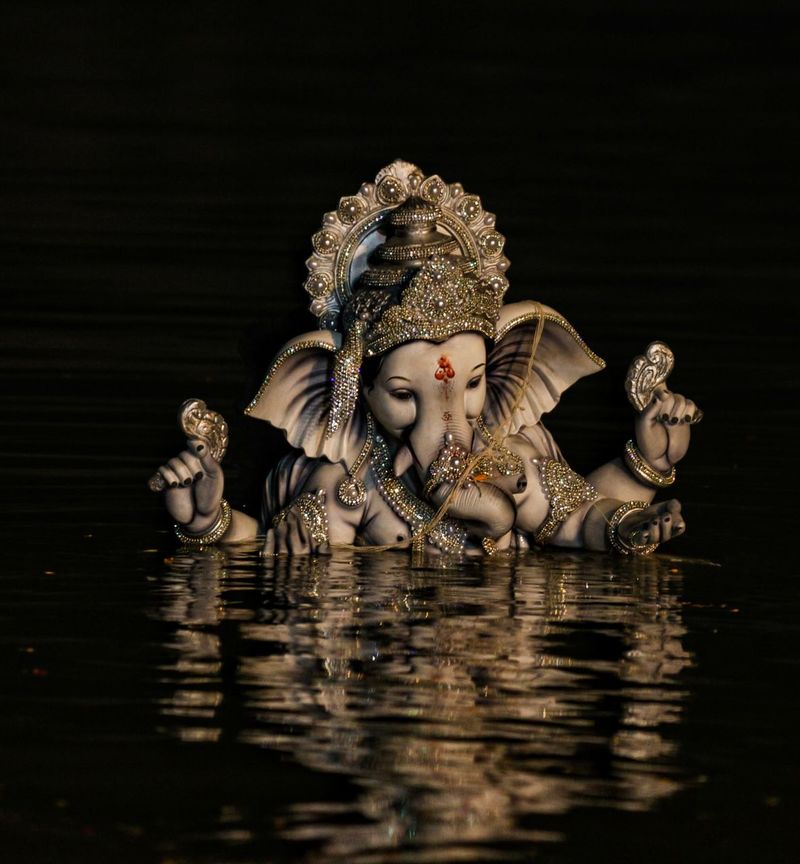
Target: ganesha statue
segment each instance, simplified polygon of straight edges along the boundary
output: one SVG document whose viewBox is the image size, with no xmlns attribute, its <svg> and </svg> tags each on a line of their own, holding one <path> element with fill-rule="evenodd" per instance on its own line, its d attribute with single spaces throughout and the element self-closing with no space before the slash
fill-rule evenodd
<svg viewBox="0 0 800 864">
<path fill-rule="evenodd" d="M 625 386 L 637 411 L 633 435 L 619 456 L 583 477 L 569 467 L 542 420 L 572 383 L 605 367 L 561 313 L 536 301 L 502 303 L 508 285 L 504 238 L 477 196 L 397 160 L 325 216 L 314 238 L 305 286 L 319 328 L 294 338 L 280 350 L 245 413 L 281 429 L 293 450 L 274 467 L 266 480 L 261 521 L 231 508 L 224 498 L 220 439 L 228 433 L 220 416 L 206 411 L 188 431 L 187 448 L 160 468 L 153 484 L 162 490 L 180 542 L 190 547 L 258 539 L 265 555 L 321 553 L 336 547 L 406 548 L 448 556 L 487 555 L 548 545 L 643 555 L 686 530 L 678 500 L 652 503 L 656 493 L 675 483 L 676 464 L 687 452 L 691 427 L 702 415 L 693 402 L 666 387 L 673 359 L 667 346 L 656 342 L 632 364 Z"/>
</svg>

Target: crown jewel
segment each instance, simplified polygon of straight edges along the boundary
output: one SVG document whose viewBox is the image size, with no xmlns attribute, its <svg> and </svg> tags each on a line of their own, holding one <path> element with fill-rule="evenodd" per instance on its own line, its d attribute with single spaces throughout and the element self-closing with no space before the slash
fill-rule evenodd
<svg viewBox="0 0 800 864">
<path fill-rule="evenodd" d="M 454 256 L 473 265 L 478 279 L 490 278 L 508 288 L 505 276 L 509 263 L 504 254 L 504 237 L 495 229 L 495 216 L 484 209 L 478 196 L 466 193 L 460 183 L 447 183 L 437 175 L 426 176 L 417 166 L 397 159 L 379 172 L 373 182 L 363 183 L 357 193 L 341 198 L 337 209 L 325 214 L 322 225 L 312 239 L 313 253 L 306 263 L 309 273 L 304 286 L 312 299 L 310 310 L 317 317 L 320 328 L 342 332 L 345 327 L 342 312 L 357 291 L 369 288 L 394 288 L 407 285 L 430 255 Z"/>
<path fill-rule="evenodd" d="M 314 299 L 311 306 L 322 327 L 340 331 L 344 337 L 333 363 L 331 405 L 326 432 L 330 438 L 353 413 L 359 392 L 359 372 L 363 357 L 377 356 L 401 344 L 417 340 L 443 341 L 460 332 L 476 332 L 494 340 L 497 320 L 508 282 L 504 274 L 509 262 L 502 254 L 504 239 L 494 228 L 494 215 L 485 212 L 477 195 L 466 195 L 459 183 L 448 186 L 437 176 L 426 178 L 415 166 L 397 160 L 378 174 L 375 184 L 363 184 L 358 197 L 342 199 L 337 213 L 327 214 L 323 228 L 312 238 L 316 255 L 310 259 L 306 289 Z"/>
<path fill-rule="evenodd" d="M 365 356 L 375 356 L 405 342 L 416 340 L 442 341 L 460 332 L 476 331 L 493 340 L 505 288 L 491 279 L 479 281 L 471 272 L 465 272 L 465 263 L 453 258 L 434 256 L 426 261 L 401 294 L 398 302 L 392 303 L 388 296 L 383 303 L 373 301 L 375 310 L 374 321 L 369 320 L 361 304 L 359 318 L 368 322 L 365 341 Z"/>
</svg>

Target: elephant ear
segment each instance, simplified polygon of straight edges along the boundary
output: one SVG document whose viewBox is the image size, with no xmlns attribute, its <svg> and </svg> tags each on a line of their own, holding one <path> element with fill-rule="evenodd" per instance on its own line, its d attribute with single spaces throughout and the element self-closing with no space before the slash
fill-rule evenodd
<svg viewBox="0 0 800 864">
<path fill-rule="evenodd" d="M 326 434 L 331 396 L 331 380 L 335 353 L 341 344 L 341 336 L 328 330 L 304 334 L 288 342 L 276 356 L 259 391 L 245 410 L 246 415 L 264 420 L 283 431 L 292 446 L 301 450 L 310 458 L 326 458 L 332 462 L 341 462 L 347 465 L 354 461 L 366 438 L 366 421 L 360 403 L 346 422 L 339 425 L 335 433 L 328 438 Z"/>
<path fill-rule="evenodd" d="M 504 305 L 498 321 L 496 342 L 487 359 L 487 395 L 483 416 L 490 430 L 502 427 L 506 434 L 515 434 L 522 428 L 534 425 L 557 404 L 562 393 L 578 380 L 605 367 L 605 362 L 586 345 L 569 322 L 550 307 L 530 301 Z M 534 349 L 536 330 L 541 319 L 543 323 L 542 333 L 531 365 L 531 354 Z"/>
</svg>

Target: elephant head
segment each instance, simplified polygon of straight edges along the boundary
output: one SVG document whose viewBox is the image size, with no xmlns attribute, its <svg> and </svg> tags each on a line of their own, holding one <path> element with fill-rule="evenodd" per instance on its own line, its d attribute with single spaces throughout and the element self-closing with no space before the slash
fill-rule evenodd
<svg viewBox="0 0 800 864">
<path fill-rule="evenodd" d="M 550 308 L 531 301 L 492 307 L 485 297 L 472 297 L 461 287 L 459 307 L 449 311 L 448 325 L 437 330 L 436 321 L 408 320 L 425 304 L 410 294 L 415 280 L 399 301 L 380 310 L 368 325 L 355 324 L 369 320 L 355 310 L 345 337 L 327 330 L 304 334 L 289 342 L 277 356 L 259 392 L 245 411 L 248 415 L 265 420 L 284 431 L 289 443 L 311 457 L 342 463 L 346 471 L 358 457 L 368 436 L 368 413 L 393 452 L 395 475 L 406 475 L 417 490 L 423 489 L 443 451 L 471 454 L 484 445 L 477 429 L 501 430 L 505 437 L 535 424 L 558 403 L 561 393 L 578 379 L 599 370 L 604 365 L 563 317 Z M 479 484 L 467 484 L 450 495 L 448 514 L 464 522 L 472 534 L 498 537 L 512 526 L 514 517 L 513 497 L 517 476 Z M 452 490 L 447 484 L 426 484 L 431 504 L 438 506 Z M 358 371 L 341 385 L 349 364 Z M 475 314 L 482 302 L 489 315 Z M 403 339 L 406 334 L 424 337 Z"/>
<path fill-rule="evenodd" d="M 477 196 L 464 194 L 459 184 L 448 186 L 437 176 L 427 178 L 413 165 L 397 161 L 379 173 L 374 184 L 364 184 L 358 195 L 341 199 L 338 211 L 326 214 L 321 231 L 314 236 L 306 290 L 315 298 L 311 306 L 323 329 L 296 338 L 280 352 L 246 414 L 266 420 L 284 431 L 289 442 L 309 457 L 342 464 L 351 478 L 362 467 L 373 419 L 393 458 L 394 474 L 437 507 L 447 498 L 449 512 L 479 536 L 498 537 L 512 527 L 515 511 L 512 500 L 518 477 L 477 474 L 481 486 L 451 475 L 466 457 L 468 469 L 494 429 L 504 437 L 536 424 L 573 382 L 603 366 L 558 312 L 533 302 L 503 305 L 508 261 L 502 254 L 504 239 L 496 230 L 494 216 L 484 211 Z"/>
</svg>

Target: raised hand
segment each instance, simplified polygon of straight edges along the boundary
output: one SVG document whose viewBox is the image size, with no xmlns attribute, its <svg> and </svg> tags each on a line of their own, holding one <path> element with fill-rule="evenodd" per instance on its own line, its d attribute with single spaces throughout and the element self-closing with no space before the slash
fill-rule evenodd
<svg viewBox="0 0 800 864">
<path fill-rule="evenodd" d="M 661 385 L 654 391 L 651 401 L 638 416 L 635 425 L 637 446 L 643 458 L 656 470 L 666 472 L 682 459 L 688 449 L 690 437 L 690 426 L 700 421 L 702 414 L 693 401 L 668 390 L 665 385 Z"/>
<path fill-rule="evenodd" d="M 213 457 L 208 446 L 203 440 L 195 438 L 187 440 L 187 449 L 160 467 L 158 472 L 163 478 L 166 485 L 164 490 L 165 504 L 171 517 L 189 533 L 201 534 L 209 530 L 218 519 L 224 486 L 224 476 L 220 465 Z"/>
</svg>

